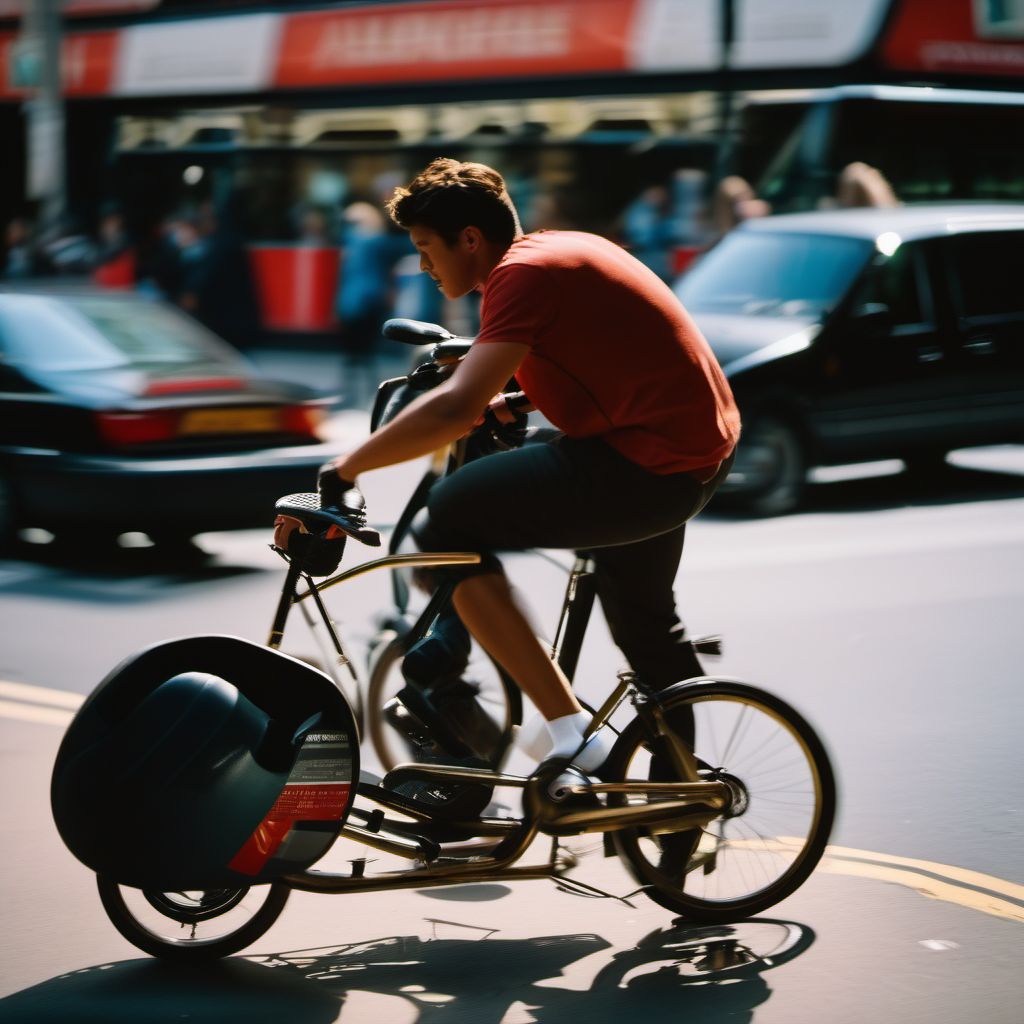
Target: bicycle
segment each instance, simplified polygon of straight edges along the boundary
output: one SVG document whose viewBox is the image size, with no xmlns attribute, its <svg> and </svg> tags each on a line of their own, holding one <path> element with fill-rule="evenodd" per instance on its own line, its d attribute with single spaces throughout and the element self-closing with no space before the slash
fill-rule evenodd
<svg viewBox="0 0 1024 1024">
<path fill-rule="evenodd" d="M 596 711 L 586 736 L 610 724 L 621 708 L 626 716 L 600 778 L 565 781 L 557 769 L 516 776 L 494 767 L 470 768 L 440 763 L 403 763 L 391 768 L 383 779 L 359 770 L 359 730 L 345 694 L 322 673 L 278 652 L 292 607 L 313 602 L 340 661 L 348 662 L 340 635 L 322 600 L 323 591 L 378 569 L 430 568 L 478 563 L 477 553 L 391 553 L 317 580 L 306 570 L 319 543 L 340 543 L 337 566 L 348 540 L 380 546 L 362 510 L 322 509 L 316 493 L 280 498 L 275 511 L 295 518 L 312 539 L 304 555 L 287 556 L 285 577 L 266 649 L 232 637 L 191 637 L 146 650 L 135 660 L 177 667 L 197 645 L 206 653 L 208 670 L 230 678 L 233 664 L 255 658 L 265 675 L 256 694 L 267 705 L 284 700 L 274 678 L 309 690 L 270 756 L 291 758 L 287 785 L 310 779 L 331 797 L 317 809 L 270 813 L 224 871 L 204 874 L 201 881 L 179 882 L 170 861 L 137 868 L 129 855 L 118 876 L 96 868 L 101 901 L 113 924 L 126 939 L 152 956 L 195 961 L 230 955 L 256 940 L 277 920 L 292 889 L 335 894 L 546 878 L 582 895 L 610 895 L 569 875 L 579 862 L 558 840 L 587 833 L 603 833 L 605 855 L 619 856 L 647 898 L 697 924 L 729 923 L 760 913 L 791 894 L 808 878 L 824 852 L 835 814 L 835 780 L 825 748 L 807 721 L 783 700 L 738 680 L 704 676 L 654 692 L 631 672 L 621 672 L 613 691 Z M 409 781 L 508 789 L 521 794 L 522 812 L 453 817 L 395 790 Z M 554 656 L 573 669 L 594 597 L 585 553 L 569 577 Z M 410 862 L 412 866 L 370 874 L 366 856 L 353 857 L 348 873 L 312 870 L 338 837 Z M 76 724 L 81 717 L 95 733 L 96 711 L 115 672 L 84 706 L 69 729 L 54 771 L 54 795 L 71 772 Z M 452 587 L 442 585 L 401 639 L 407 646 L 426 635 Z M 300 870 L 275 869 L 274 850 L 301 832 Z M 519 865 L 539 835 L 551 838 L 548 857 L 542 863 Z M 467 344 L 441 340 L 435 348 L 449 355 Z M 118 671 L 142 672 L 132 660 Z M 91 865 L 61 830 L 66 842 L 84 862 Z M 719 641 L 707 638 L 703 649 L 714 651 Z M 326 760 L 318 743 L 332 748 Z"/>
<path fill-rule="evenodd" d="M 417 616 L 411 612 L 413 586 L 406 578 L 407 567 L 398 565 L 391 574 L 393 609 L 380 617 L 378 630 L 370 642 L 365 685 L 353 661 L 342 650 L 325 613 L 316 619 L 302 602 L 299 609 L 319 647 L 321 659 L 313 665 L 329 673 L 348 698 L 361 733 L 366 733 L 385 771 L 407 760 L 418 760 L 424 744 L 411 738 L 399 722 L 383 713 L 407 682 L 401 671 L 406 654 L 425 635 Z M 370 418 L 371 433 L 391 420 L 412 398 L 444 381 L 473 340 L 456 336 L 437 324 L 394 318 L 383 325 L 383 336 L 426 351 L 410 374 L 385 380 L 379 387 Z M 469 747 L 497 767 L 513 749 L 517 729 L 523 725 L 524 707 L 520 689 L 502 668 L 472 641 L 461 676 L 472 683 L 480 709 L 489 716 L 488 735 Z M 545 552 L 534 553 L 567 574 L 567 595 L 553 640 L 545 644 L 570 682 L 574 677 L 595 599 L 594 566 L 588 552 L 580 551 L 569 568 Z M 425 506 L 431 487 L 443 476 L 458 469 L 471 456 L 469 436 L 435 454 L 389 533 L 388 554 L 396 554 L 406 549 L 416 514 Z M 721 638 L 703 637 L 693 640 L 696 653 L 712 656 L 721 655 Z M 427 627 L 450 602 L 450 587 L 430 606 Z M 335 581 L 326 581 L 319 590 L 333 586 Z M 475 434 L 486 436 L 487 425 Z"/>
</svg>

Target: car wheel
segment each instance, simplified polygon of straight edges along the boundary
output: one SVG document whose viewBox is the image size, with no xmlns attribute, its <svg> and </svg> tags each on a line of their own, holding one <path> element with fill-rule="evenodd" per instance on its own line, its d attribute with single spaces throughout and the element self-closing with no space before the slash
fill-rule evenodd
<svg viewBox="0 0 1024 1024">
<path fill-rule="evenodd" d="M 147 534 L 160 555 L 177 559 L 187 563 L 201 562 L 209 558 L 208 553 L 196 544 L 191 533 L 172 529 L 147 531 Z"/>
<path fill-rule="evenodd" d="M 788 421 L 776 416 L 763 416 L 753 421 L 744 431 L 737 449 L 736 458 L 730 477 L 738 501 L 746 511 L 763 516 L 786 514 L 796 509 L 800 503 L 806 483 L 807 459 L 803 443 L 796 429 Z"/>
<path fill-rule="evenodd" d="M 946 460 L 947 453 L 944 448 L 935 450 L 924 450 L 905 453 L 902 458 L 907 473 L 917 478 L 926 479 L 943 475 L 950 467 Z"/>
</svg>

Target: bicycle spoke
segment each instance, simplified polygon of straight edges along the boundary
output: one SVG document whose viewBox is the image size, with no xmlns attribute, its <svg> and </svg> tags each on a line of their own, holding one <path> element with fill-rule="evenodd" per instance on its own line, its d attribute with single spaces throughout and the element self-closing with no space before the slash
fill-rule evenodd
<svg viewBox="0 0 1024 1024">
<path fill-rule="evenodd" d="M 754 908 L 769 907 L 794 889 L 821 855 L 832 811 L 821 817 L 821 802 L 827 798 L 813 750 L 808 744 L 805 725 L 794 726 L 776 705 L 743 693 L 743 686 L 724 683 L 719 694 L 710 685 L 703 692 L 695 688 L 690 705 L 694 712 L 695 740 L 693 751 L 703 777 L 721 777 L 742 794 L 734 806 L 734 817 L 720 817 L 708 823 L 688 858 L 685 872 L 677 839 L 673 858 L 673 844 L 670 836 L 645 837 L 634 849 L 639 878 L 653 877 L 652 898 L 698 921 L 730 921 L 733 906 L 745 917 Z M 639 732 L 636 756 L 630 761 L 629 776 L 636 779 L 645 765 L 649 772 L 654 763 Z M 779 837 L 798 837 L 794 850 L 779 841 Z M 679 714 L 685 709 L 678 704 L 671 709 Z M 662 759 L 658 778 L 666 770 Z"/>
</svg>

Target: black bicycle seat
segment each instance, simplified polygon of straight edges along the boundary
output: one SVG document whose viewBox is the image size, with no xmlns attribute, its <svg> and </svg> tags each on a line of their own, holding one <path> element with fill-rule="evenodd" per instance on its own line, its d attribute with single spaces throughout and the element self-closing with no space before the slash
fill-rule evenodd
<svg viewBox="0 0 1024 1024">
<path fill-rule="evenodd" d="M 326 508 L 321 507 L 320 496 L 314 492 L 289 494 L 277 500 L 275 510 L 276 514 L 291 516 L 301 521 L 307 530 L 312 533 L 323 533 L 331 526 L 336 527 L 347 535 L 369 546 L 377 547 L 381 546 L 381 537 L 378 531 L 366 525 L 365 509 L 330 506 Z"/>
<path fill-rule="evenodd" d="M 414 345 L 424 345 L 452 340 L 456 337 L 440 325 L 404 318 L 393 318 L 386 321 L 382 329 L 383 336 L 391 340 Z"/>
</svg>

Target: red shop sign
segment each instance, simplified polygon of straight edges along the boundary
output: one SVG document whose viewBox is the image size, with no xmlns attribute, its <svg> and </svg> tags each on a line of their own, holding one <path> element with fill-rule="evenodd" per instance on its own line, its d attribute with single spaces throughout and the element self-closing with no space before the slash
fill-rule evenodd
<svg viewBox="0 0 1024 1024">
<path fill-rule="evenodd" d="M 896 69 L 1001 76 L 1024 76 L 1024 19 L 999 18 L 990 5 L 970 3 L 966 0 L 902 0 L 881 48 L 883 64 Z"/>
<path fill-rule="evenodd" d="M 629 65 L 628 40 L 637 0 L 445 0 L 441 2 L 404 4 L 286 15 L 274 85 L 288 87 L 581 73 L 627 69 Z"/>
</svg>

